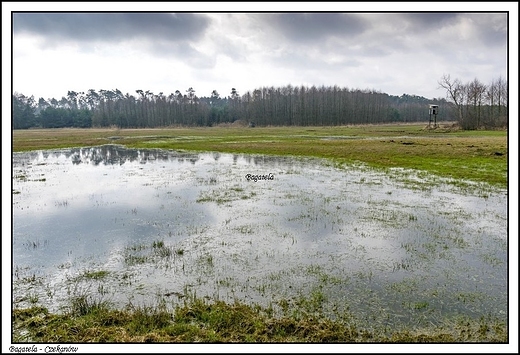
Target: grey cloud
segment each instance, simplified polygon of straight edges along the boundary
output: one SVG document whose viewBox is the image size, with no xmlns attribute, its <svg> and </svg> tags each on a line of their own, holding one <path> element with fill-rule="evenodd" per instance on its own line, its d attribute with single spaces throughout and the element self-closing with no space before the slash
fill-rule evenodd
<svg viewBox="0 0 520 355">
<path fill-rule="evenodd" d="M 324 53 L 318 57 L 314 57 L 303 51 L 290 50 L 285 52 L 280 56 L 269 59 L 276 67 L 282 67 L 294 70 L 309 70 L 332 71 L 343 68 L 351 67 L 355 68 L 361 66 L 361 62 L 353 56 L 346 55 L 343 59 L 332 62 L 330 60 L 330 54 Z"/>
<path fill-rule="evenodd" d="M 326 39 L 332 36 L 351 36 L 360 34 L 366 29 L 367 25 L 364 20 L 355 14 L 335 13 L 284 13 L 282 14 L 263 14 L 258 16 L 267 24 L 272 26 L 288 39 L 300 43 L 311 43 Z"/>
<path fill-rule="evenodd" d="M 403 20 L 407 21 L 411 26 L 408 30 L 422 31 L 426 30 L 430 30 L 451 24 L 457 21 L 457 19 L 460 14 L 456 13 L 442 13 L 429 12 L 425 13 L 410 13 L 402 14 Z"/>
<path fill-rule="evenodd" d="M 215 60 L 196 50 L 191 44 L 203 36 L 210 23 L 210 19 L 204 15 L 183 13 L 40 13 L 16 13 L 13 17 L 13 28 L 14 34 L 26 33 L 41 36 L 40 46 L 44 47 L 52 47 L 71 42 L 81 44 L 81 51 L 90 52 L 94 47 L 89 44 L 100 42 L 109 44 L 137 40 L 137 44 L 133 44 L 138 51 L 147 52 L 155 56 L 166 58 L 172 57 L 184 59 L 188 65 L 206 67 L 211 67 L 215 65 Z"/>
<path fill-rule="evenodd" d="M 242 45 L 239 43 L 235 43 L 230 39 L 223 36 L 218 36 L 211 39 L 219 49 L 219 54 L 225 55 L 234 60 L 239 62 L 246 61 L 248 52 L 247 50 L 247 46 Z"/>
<path fill-rule="evenodd" d="M 500 14 L 489 14 L 477 13 L 469 16 L 473 22 L 476 29 L 478 40 L 487 46 L 493 47 L 498 46 L 507 46 L 507 14 L 504 13 Z"/>
<path fill-rule="evenodd" d="M 392 52 L 396 50 L 396 45 L 392 46 L 392 43 L 386 42 L 384 44 L 380 44 L 374 45 L 369 44 L 360 46 L 360 48 L 355 50 L 350 50 L 351 53 L 357 57 L 361 58 L 364 57 L 383 57 L 392 54 Z"/>
<path fill-rule="evenodd" d="M 19 33 L 27 33 L 41 35 L 48 41 L 59 40 L 82 41 L 86 42 L 93 41 L 115 42 L 137 38 L 160 39 L 173 42 L 195 40 L 201 36 L 209 25 L 210 20 L 205 15 L 182 13 L 171 14 L 167 13 L 13 13 L 13 31 L 15 35 Z"/>
<path fill-rule="evenodd" d="M 148 49 L 156 55 L 163 58 L 182 59 L 185 64 L 201 69 L 213 68 L 216 63 L 216 58 L 202 53 L 194 48 L 189 44 L 184 42 L 178 43 L 171 43 L 163 41 L 154 41 L 149 44 Z"/>
<path fill-rule="evenodd" d="M 425 35 L 425 32 L 430 32 L 432 38 L 439 29 L 456 25 L 467 19 L 470 19 L 470 26 L 474 29 L 475 37 L 470 39 L 475 45 L 477 40 L 487 46 L 505 45 L 507 41 L 507 15 L 503 13 L 412 13 L 402 15 L 403 20 L 408 23 L 407 32 Z"/>
</svg>

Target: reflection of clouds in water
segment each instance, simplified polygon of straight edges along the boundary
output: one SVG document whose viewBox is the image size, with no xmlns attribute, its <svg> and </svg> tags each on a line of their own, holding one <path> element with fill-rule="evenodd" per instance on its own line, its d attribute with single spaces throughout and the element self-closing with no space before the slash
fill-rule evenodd
<svg viewBox="0 0 520 355">
<path fill-rule="evenodd" d="M 13 195 L 13 252 L 15 264 L 48 269 L 48 273 L 58 275 L 57 266 L 74 260 L 77 268 L 88 268 L 92 262 L 119 272 L 124 268 L 124 249 L 133 245 L 146 245 L 151 254 L 152 241 L 163 240 L 168 246 L 186 249 L 182 266 L 187 271 L 182 275 L 166 272 L 148 264 L 140 265 L 136 270 L 147 270 L 134 278 L 154 289 L 167 283 L 181 289 L 184 283 L 193 283 L 192 278 L 203 278 L 199 295 L 211 289 L 215 276 L 200 275 L 201 262 L 209 255 L 213 256 L 213 272 L 223 279 L 228 277 L 246 285 L 252 277 L 260 283 L 264 276 L 316 264 L 341 277 L 367 271 L 374 272 L 373 280 L 398 281 L 407 276 L 429 275 L 428 284 L 443 281 L 444 273 L 451 269 L 468 268 L 482 276 L 474 284 L 501 272 L 480 261 L 475 247 L 467 247 L 455 239 L 445 239 L 447 234 L 462 235 L 466 244 L 493 245 L 495 255 L 484 255 L 488 260 L 503 259 L 505 253 L 494 241 L 506 237 L 507 218 L 493 218 L 503 215 L 507 207 L 506 196 L 492 193 L 486 199 L 454 192 L 448 187 L 422 190 L 398 187 L 387 175 L 366 169 L 349 168 L 339 169 L 323 165 L 320 160 L 284 157 L 210 153 L 195 154 L 163 150 L 138 150 L 115 146 L 13 154 L 13 175 L 25 174 L 27 179 L 13 178 L 13 188 L 21 193 Z M 23 241 L 35 237 L 48 241 L 49 248 L 22 251 Z M 252 182 L 244 178 L 248 174 L 274 174 L 274 180 Z M 420 253 L 429 257 L 420 262 L 414 260 Z M 454 283 L 462 283 L 458 276 L 452 276 Z M 499 293 L 504 285 L 496 284 Z M 35 181 L 43 175 L 46 181 Z"/>
</svg>

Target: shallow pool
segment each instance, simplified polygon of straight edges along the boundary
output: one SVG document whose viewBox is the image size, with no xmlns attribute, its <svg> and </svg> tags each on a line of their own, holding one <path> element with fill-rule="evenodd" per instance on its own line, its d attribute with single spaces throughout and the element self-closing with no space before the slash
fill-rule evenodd
<svg viewBox="0 0 520 355">
<path fill-rule="evenodd" d="M 392 325 L 435 324 L 453 315 L 507 317 L 507 191 L 487 188 L 463 189 L 439 180 L 419 178 L 409 171 L 394 170 L 383 172 L 360 166 L 335 167 L 323 160 L 213 153 L 196 154 L 163 150 L 136 150 L 114 145 L 100 147 L 13 153 L 13 307 L 41 304 L 53 311 L 62 311 L 74 295 L 83 294 L 109 301 L 117 307 L 133 304 L 175 304 L 190 296 L 275 306 L 281 303 L 297 305 L 308 299 L 317 310 L 333 316 L 341 312 L 350 312 L 361 322 Z"/>
</svg>

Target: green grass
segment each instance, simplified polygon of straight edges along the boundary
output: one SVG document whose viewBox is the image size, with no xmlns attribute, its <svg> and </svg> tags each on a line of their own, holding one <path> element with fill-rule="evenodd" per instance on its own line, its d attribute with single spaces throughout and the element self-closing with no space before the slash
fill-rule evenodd
<svg viewBox="0 0 520 355">
<path fill-rule="evenodd" d="M 220 301 L 212 302 L 194 298 L 176 307 L 174 311 L 168 311 L 163 307 L 134 306 L 130 305 L 124 310 L 111 309 L 107 303 L 83 297 L 71 300 L 71 307 L 63 314 L 50 314 L 46 308 L 36 306 L 25 309 L 15 309 L 12 314 L 13 334 L 13 342 L 64 343 L 103 343 L 107 342 L 130 343 L 234 343 L 285 343 L 298 342 L 321 343 L 361 343 L 365 342 L 392 343 L 436 343 L 481 342 L 507 343 L 508 339 L 506 325 L 495 320 L 482 318 L 475 320 L 464 318 L 455 318 L 445 325 L 418 329 L 390 329 L 373 327 L 369 330 L 359 326 L 348 314 L 333 320 L 320 316 L 319 311 L 323 296 L 318 292 L 314 292 L 308 300 L 302 309 L 309 308 L 316 312 L 308 313 L 300 310 L 296 316 L 286 301 L 284 314 L 277 316 L 272 315 L 272 309 L 252 306 L 237 302 L 230 304 Z M 419 302 L 414 306 L 418 309 L 426 308 L 428 304 Z"/>
<path fill-rule="evenodd" d="M 109 271 L 104 270 L 101 270 L 97 271 L 86 271 L 83 275 L 84 278 L 91 279 L 101 279 L 105 277 L 109 274 Z"/>
<path fill-rule="evenodd" d="M 179 150 L 302 156 L 326 158 L 339 165 L 361 162 L 377 168 L 390 168 L 397 167 L 421 170 L 440 176 L 486 183 L 503 188 L 507 188 L 507 176 L 508 148 L 506 131 L 464 131 L 441 128 L 434 130 L 426 130 L 424 124 L 378 125 L 327 127 L 273 127 L 239 128 L 222 127 L 202 128 L 129 129 L 122 130 L 106 129 L 77 129 L 17 130 L 13 131 L 13 151 L 87 146 L 114 143 L 109 137 L 116 135 L 123 137 L 116 142 L 134 148 L 158 148 Z M 343 139 L 327 139 L 327 137 L 338 137 Z"/>
</svg>

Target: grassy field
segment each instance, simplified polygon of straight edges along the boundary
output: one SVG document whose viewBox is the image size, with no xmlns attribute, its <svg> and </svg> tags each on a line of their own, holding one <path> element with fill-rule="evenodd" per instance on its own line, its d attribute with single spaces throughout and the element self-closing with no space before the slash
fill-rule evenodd
<svg viewBox="0 0 520 355">
<path fill-rule="evenodd" d="M 507 187 L 508 152 L 507 131 L 464 131 L 454 130 L 447 125 L 433 130 L 427 129 L 424 124 L 404 124 L 400 125 L 374 125 L 339 127 L 233 127 L 142 129 L 65 129 L 43 130 L 13 130 L 12 141 L 13 152 L 29 150 L 89 146 L 112 143 L 138 148 L 159 148 L 180 150 L 303 156 L 326 158 L 338 164 L 361 162 L 377 168 L 389 168 L 398 167 L 422 170 L 440 176 L 486 183 L 503 188 Z"/>
</svg>

